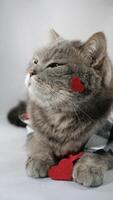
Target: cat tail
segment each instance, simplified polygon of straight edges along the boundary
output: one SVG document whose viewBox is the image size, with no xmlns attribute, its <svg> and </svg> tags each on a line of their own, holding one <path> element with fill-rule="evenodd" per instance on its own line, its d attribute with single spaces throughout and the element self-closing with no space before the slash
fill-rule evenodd
<svg viewBox="0 0 113 200">
<path fill-rule="evenodd" d="M 16 126 L 21 127 L 26 127 L 26 124 L 20 120 L 19 115 L 26 112 L 26 102 L 24 101 L 20 101 L 17 106 L 16 106 L 9 111 L 7 115 L 7 118 L 10 123 Z"/>
</svg>

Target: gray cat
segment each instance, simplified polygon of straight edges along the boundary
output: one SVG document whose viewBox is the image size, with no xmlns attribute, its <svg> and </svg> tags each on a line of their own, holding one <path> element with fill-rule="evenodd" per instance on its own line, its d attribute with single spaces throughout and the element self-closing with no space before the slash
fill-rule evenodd
<svg viewBox="0 0 113 200">
<path fill-rule="evenodd" d="M 90 137 L 97 132 L 97 131 L 106 121 L 110 112 L 113 99 L 113 71 L 111 62 L 107 54 L 107 51 L 105 35 L 101 32 L 96 33 L 85 42 L 83 43 L 79 41 L 70 41 L 62 38 L 53 30 L 51 32 L 52 40 L 47 46 L 40 51 L 36 52 L 28 69 L 28 74 L 26 79 L 26 83 L 28 90 L 28 103 L 27 107 L 29 114 L 30 112 L 31 125 L 34 131 L 32 135 L 28 137 L 26 147 L 27 145 L 28 157 L 26 164 L 26 169 L 28 176 L 36 178 L 43 177 L 47 177 L 48 169 L 57 162 L 57 158 L 66 156 L 70 153 L 74 153 L 79 152 Z M 72 175 L 74 181 L 84 185 L 85 186 L 98 186 L 102 184 L 105 170 L 113 168 L 113 155 L 109 153 L 99 154 L 86 152 L 79 160 L 74 167 Z M 71 81 L 75 77 L 79 77 L 85 88 L 82 92 L 73 90 L 70 86 Z"/>
</svg>

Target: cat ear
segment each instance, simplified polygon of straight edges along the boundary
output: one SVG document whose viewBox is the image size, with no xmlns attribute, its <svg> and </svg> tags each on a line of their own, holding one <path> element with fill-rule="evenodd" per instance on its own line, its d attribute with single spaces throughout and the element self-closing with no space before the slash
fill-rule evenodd
<svg viewBox="0 0 113 200">
<path fill-rule="evenodd" d="M 51 42 L 56 40 L 60 38 L 60 36 L 54 29 L 50 29 L 49 34 L 50 32 L 50 38 Z"/>
<path fill-rule="evenodd" d="M 97 67 L 100 66 L 103 62 L 104 58 L 106 54 L 106 48 L 107 48 L 105 35 L 104 34 L 103 32 L 98 32 L 94 34 L 93 33 L 92 37 L 91 37 L 87 40 L 85 44 L 82 45 L 82 51 L 85 59 L 89 61 L 91 66 L 94 66 L 92 67 L 97 66 Z"/>
</svg>

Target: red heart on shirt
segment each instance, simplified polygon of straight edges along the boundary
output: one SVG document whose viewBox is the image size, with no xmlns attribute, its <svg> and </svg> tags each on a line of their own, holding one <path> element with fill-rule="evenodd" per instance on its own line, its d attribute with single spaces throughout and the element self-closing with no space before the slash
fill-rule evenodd
<svg viewBox="0 0 113 200">
<path fill-rule="evenodd" d="M 23 115 L 23 119 L 26 120 L 30 119 L 30 116 L 28 112 L 25 112 Z"/>
<path fill-rule="evenodd" d="M 84 91 L 85 87 L 83 83 L 81 82 L 80 77 L 74 77 L 71 79 L 70 86 L 73 91 L 80 92 L 80 93 Z"/>
</svg>

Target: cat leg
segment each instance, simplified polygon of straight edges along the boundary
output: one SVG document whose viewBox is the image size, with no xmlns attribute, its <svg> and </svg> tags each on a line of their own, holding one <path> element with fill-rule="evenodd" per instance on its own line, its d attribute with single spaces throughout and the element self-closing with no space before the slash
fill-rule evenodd
<svg viewBox="0 0 113 200">
<path fill-rule="evenodd" d="M 85 186 L 90 187 L 95 187 L 101 185 L 103 183 L 104 173 L 105 171 L 113 168 L 113 155 L 109 153 L 104 153 L 100 154 L 94 153 L 85 153 L 74 166 L 73 171 L 73 172 L 72 176 L 74 181 L 79 183 Z"/>
<path fill-rule="evenodd" d="M 42 137 L 34 134 L 33 133 L 31 137 L 27 139 L 27 144 L 26 144 L 28 152 L 28 158 L 26 162 L 26 171 L 28 176 L 36 178 L 45 177 L 47 177 L 48 173 L 48 169 L 55 163 L 54 158 L 52 152 L 52 151 L 49 146 L 47 141 Z"/>
</svg>

